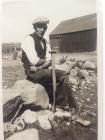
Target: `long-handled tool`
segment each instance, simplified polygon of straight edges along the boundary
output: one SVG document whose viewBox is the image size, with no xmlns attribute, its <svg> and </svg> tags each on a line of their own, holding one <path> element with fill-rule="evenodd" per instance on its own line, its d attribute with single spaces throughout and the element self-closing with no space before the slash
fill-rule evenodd
<svg viewBox="0 0 105 140">
<path fill-rule="evenodd" d="M 55 66 L 55 56 L 56 50 L 51 50 L 50 53 L 51 53 L 52 67 L 52 74 L 53 88 L 53 100 L 52 111 L 55 112 L 56 110 L 55 103 L 55 99 L 56 85 L 56 79 Z"/>
</svg>

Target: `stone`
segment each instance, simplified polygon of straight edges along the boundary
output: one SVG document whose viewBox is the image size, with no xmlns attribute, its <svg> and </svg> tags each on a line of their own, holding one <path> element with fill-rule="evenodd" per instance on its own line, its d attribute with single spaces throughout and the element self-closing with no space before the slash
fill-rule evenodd
<svg viewBox="0 0 105 140">
<path fill-rule="evenodd" d="M 86 79 L 86 84 L 90 84 L 91 83 L 89 79 L 87 81 Z"/>
<path fill-rule="evenodd" d="M 59 63 L 62 64 L 66 61 L 67 56 L 61 56 L 59 59 Z"/>
<path fill-rule="evenodd" d="M 70 122 L 65 123 L 68 125 L 66 126 L 70 126 Z"/>
<path fill-rule="evenodd" d="M 51 129 L 51 125 L 48 119 L 43 117 L 44 116 L 40 116 L 38 119 L 39 123 L 41 128 L 46 130 Z"/>
<path fill-rule="evenodd" d="M 37 129 L 26 129 L 28 130 L 21 131 L 13 134 L 13 135 L 6 139 L 7 140 L 39 140 L 38 131 Z"/>
<path fill-rule="evenodd" d="M 70 68 L 71 70 L 72 66 L 70 62 L 71 61 L 67 61 L 62 64 L 56 64 L 55 67 L 56 69 L 65 71 L 67 74 L 70 73 Z M 51 69 L 51 67 L 48 68 Z"/>
<path fill-rule="evenodd" d="M 52 124 L 54 128 L 58 128 L 59 130 L 58 126 L 58 124 L 60 128 L 62 124 L 62 127 L 66 125 L 67 126 L 71 125 L 70 124 L 71 117 L 71 113 L 63 110 L 62 109 L 58 109 L 57 107 L 57 113 L 56 111 L 53 115 L 52 113 L 52 116 L 50 116 L 49 120 L 51 124 Z M 68 122 L 69 122 L 69 123 L 68 124 Z"/>
<path fill-rule="evenodd" d="M 43 110 L 45 111 L 39 111 L 37 114 L 37 116 L 40 127 L 46 130 L 51 129 L 51 125 L 49 121 L 49 115 L 51 117 L 53 113 L 52 112 L 48 110 Z"/>
<path fill-rule="evenodd" d="M 77 89 L 77 86 L 75 85 L 73 85 L 72 88 Z"/>
<path fill-rule="evenodd" d="M 76 85 L 77 87 L 78 83 L 77 79 L 73 78 L 75 77 L 70 77 L 69 75 L 68 83 L 71 87 L 71 85 Z"/>
<path fill-rule="evenodd" d="M 20 80 L 16 81 L 12 87 L 12 89 L 25 89 L 25 87 L 29 86 L 33 86 L 33 88 L 35 84 L 33 84 L 33 83 L 29 81 L 24 79 L 25 80 Z"/>
<path fill-rule="evenodd" d="M 71 88 L 73 92 L 76 92 L 76 89 L 75 88 Z"/>
<path fill-rule="evenodd" d="M 37 113 L 28 109 L 29 110 L 23 111 L 25 112 L 21 115 L 20 119 L 23 119 L 26 124 L 32 124 L 36 122 L 37 120 Z"/>
<path fill-rule="evenodd" d="M 86 89 L 88 87 L 84 86 L 83 88 Z"/>
<path fill-rule="evenodd" d="M 6 133 L 13 134 L 16 130 L 16 126 L 14 124 L 8 123 L 4 123 L 4 133 Z"/>
<path fill-rule="evenodd" d="M 7 88 L 9 89 L 3 89 L 3 104 L 4 104 L 10 100 L 16 97 L 21 95 L 21 92 L 19 90 L 13 89 Z"/>
<path fill-rule="evenodd" d="M 46 109 L 48 107 L 49 103 L 49 98 L 47 93 L 45 89 L 42 85 L 38 84 L 35 84 L 27 80 L 19 80 L 17 81 L 16 81 L 12 88 L 13 89 L 15 89 L 15 91 L 19 91 L 19 93 L 21 96 L 24 102 L 24 104 L 32 104 L 36 106 L 40 106 L 42 108 Z"/>
<path fill-rule="evenodd" d="M 45 89 L 42 85 L 38 84 L 35 84 L 27 80 L 19 80 L 17 81 L 16 81 L 12 88 L 13 89 L 7 89 L 3 90 L 3 96 L 4 94 L 3 101 L 3 116 L 4 122 L 6 122 L 11 121 L 11 120 L 15 115 L 17 111 L 23 103 L 27 105 L 32 104 L 32 107 L 36 107 L 37 109 L 37 106 L 40 110 L 40 108 L 45 109 L 48 107 L 49 103 L 49 98 L 47 93 Z"/>
<path fill-rule="evenodd" d="M 85 69 L 96 70 L 96 65 L 93 63 L 89 61 L 85 61 L 82 66 L 82 69 Z"/>
<path fill-rule="evenodd" d="M 72 77 L 76 77 L 78 72 L 78 70 L 76 69 L 71 69 L 70 72 L 70 76 Z"/>
<path fill-rule="evenodd" d="M 86 81 L 87 80 L 89 79 L 89 74 L 87 70 L 80 70 L 79 72 L 79 76 L 82 80 L 83 77 Z"/>
<path fill-rule="evenodd" d="M 6 102 L 3 106 L 3 120 L 4 122 L 8 122 L 12 121 L 12 120 L 17 112 L 19 111 L 22 106 L 23 101 L 22 100 L 21 96 L 18 96 Z"/>
<path fill-rule="evenodd" d="M 85 99 L 88 101 L 90 101 L 90 98 Z"/>
<path fill-rule="evenodd" d="M 75 119 L 75 122 L 81 124 L 81 125 L 87 127 L 85 126 L 90 126 L 91 122 L 86 120 L 82 120 L 84 119 L 77 117 L 79 118 Z"/>
<path fill-rule="evenodd" d="M 93 70 L 88 70 L 89 75 L 92 76 L 96 74 L 97 73 Z"/>
<path fill-rule="evenodd" d="M 75 66 L 81 69 L 81 68 L 83 64 L 83 63 L 80 59 L 78 62 L 77 60 Z"/>
<path fill-rule="evenodd" d="M 71 113 L 66 111 L 59 111 L 54 113 L 54 117 L 63 118 L 70 118 L 71 117 Z"/>
<path fill-rule="evenodd" d="M 16 125 L 16 131 L 19 131 L 24 129 L 25 127 L 25 123 L 23 119 L 19 119 L 21 118 L 20 117 L 16 118 L 16 120 L 14 122 L 15 127 Z"/>
<path fill-rule="evenodd" d="M 21 96 L 24 102 L 24 104 L 31 104 L 35 106 L 42 107 L 40 108 L 46 109 L 48 107 L 49 103 L 49 98 L 47 93 L 44 87 L 39 84 L 35 84 L 31 83 L 33 84 L 31 85 L 26 86 L 24 90 L 22 91 Z"/>
</svg>

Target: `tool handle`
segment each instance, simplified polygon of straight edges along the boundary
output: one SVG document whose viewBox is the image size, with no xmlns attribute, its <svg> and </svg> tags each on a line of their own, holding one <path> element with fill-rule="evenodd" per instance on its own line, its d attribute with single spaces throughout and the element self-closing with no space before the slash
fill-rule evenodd
<svg viewBox="0 0 105 140">
<path fill-rule="evenodd" d="M 55 56 L 56 55 L 52 54 L 52 72 L 53 86 L 53 103 L 52 110 L 54 113 L 56 109 L 55 108 L 55 99 L 56 85 L 56 79 L 55 66 Z"/>
</svg>

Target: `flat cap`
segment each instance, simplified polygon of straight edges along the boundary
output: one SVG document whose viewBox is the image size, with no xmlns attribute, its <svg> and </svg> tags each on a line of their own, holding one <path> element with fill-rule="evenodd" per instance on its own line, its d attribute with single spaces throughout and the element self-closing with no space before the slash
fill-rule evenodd
<svg viewBox="0 0 105 140">
<path fill-rule="evenodd" d="M 48 24 L 49 22 L 49 20 L 45 17 L 38 17 L 34 19 L 32 23 L 33 25 L 38 24 Z"/>
</svg>

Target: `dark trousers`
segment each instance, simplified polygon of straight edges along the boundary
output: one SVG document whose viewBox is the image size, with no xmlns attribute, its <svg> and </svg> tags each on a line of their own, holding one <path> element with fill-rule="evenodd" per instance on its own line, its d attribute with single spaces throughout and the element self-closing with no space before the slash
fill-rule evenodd
<svg viewBox="0 0 105 140">
<path fill-rule="evenodd" d="M 68 104 L 71 106 L 69 107 L 73 107 L 76 108 L 77 106 L 72 94 L 72 90 L 71 89 L 68 85 L 68 76 L 65 71 L 55 69 L 57 70 L 55 70 L 56 74 L 56 104 L 61 105 L 61 104 L 64 105 Z M 52 90 L 53 92 L 52 77 L 52 70 L 50 69 L 43 69 L 39 70 L 37 72 L 33 72 L 29 70 L 27 70 L 27 74 L 28 80 L 29 80 L 35 83 L 38 83 L 44 86 L 48 94 L 50 102 L 54 101 L 53 100 L 53 96 L 52 92 L 53 94 Z"/>
</svg>

